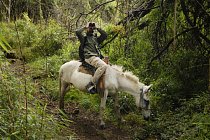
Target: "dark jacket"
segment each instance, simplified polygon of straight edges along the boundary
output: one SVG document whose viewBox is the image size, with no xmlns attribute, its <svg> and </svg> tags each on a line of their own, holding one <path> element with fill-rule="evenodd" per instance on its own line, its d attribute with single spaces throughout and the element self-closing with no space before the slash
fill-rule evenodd
<svg viewBox="0 0 210 140">
<path fill-rule="evenodd" d="M 78 38 L 80 41 L 80 43 L 84 45 L 84 48 L 82 48 L 84 52 L 84 56 L 86 60 L 87 59 L 91 57 L 92 56 L 100 56 L 99 44 L 101 44 L 107 37 L 107 35 L 105 31 L 99 28 L 97 28 L 97 29 L 100 34 L 100 35 L 101 36 L 97 37 L 93 35 L 83 35 L 83 30 L 84 32 L 85 28 L 84 26 L 83 28 L 76 30 L 76 34 Z"/>
</svg>

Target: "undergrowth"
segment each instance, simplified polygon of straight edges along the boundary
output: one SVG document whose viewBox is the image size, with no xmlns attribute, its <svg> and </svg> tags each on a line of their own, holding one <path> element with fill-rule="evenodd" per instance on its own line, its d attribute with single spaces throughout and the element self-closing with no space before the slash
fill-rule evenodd
<svg viewBox="0 0 210 140">
<path fill-rule="evenodd" d="M 47 104 L 49 103 L 40 100 L 35 97 L 37 91 L 33 82 L 29 76 L 27 75 L 24 76 L 25 80 L 23 77 L 17 77 L 10 69 L 10 65 L 2 65 L 0 75 L 0 99 L 1 97 L 0 106 L 0 125 L 1 123 L 0 131 L 0 135 L 2 139 L 46 139 L 57 138 L 61 137 L 60 130 L 65 129 L 65 126 L 60 123 L 56 117 L 52 114 L 47 113 L 48 111 Z M 26 83 L 23 81 L 26 80 Z M 65 136 L 66 137 L 69 135 Z"/>
</svg>

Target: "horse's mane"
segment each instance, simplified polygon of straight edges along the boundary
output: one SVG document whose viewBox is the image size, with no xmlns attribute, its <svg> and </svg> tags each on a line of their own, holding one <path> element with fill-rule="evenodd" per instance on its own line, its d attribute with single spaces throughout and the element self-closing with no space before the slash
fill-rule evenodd
<svg viewBox="0 0 210 140">
<path fill-rule="evenodd" d="M 123 76 L 124 76 L 129 79 L 136 83 L 139 83 L 139 78 L 136 76 L 131 72 L 126 70 L 124 71 L 122 66 L 114 65 L 112 65 L 112 69 L 113 68 L 118 71 L 121 72 L 122 72 Z"/>
</svg>

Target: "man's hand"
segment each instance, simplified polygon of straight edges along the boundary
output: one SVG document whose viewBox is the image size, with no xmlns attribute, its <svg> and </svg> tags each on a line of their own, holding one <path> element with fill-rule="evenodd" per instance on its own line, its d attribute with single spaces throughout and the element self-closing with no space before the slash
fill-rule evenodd
<svg viewBox="0 0 210 140">
<path fill-rule="evenodd" d="M 89 22 L 86 27 L 90 30 L 94 30 L 97 29 L 96 26 L 97 25 L 93 22 L 91 22 L 93 23 Z"/>
<path fill-rule="evenodd" d="M 87 30 L 88 30 L 88 26 L 85 26 L 84 29 Z"/>
</svg>

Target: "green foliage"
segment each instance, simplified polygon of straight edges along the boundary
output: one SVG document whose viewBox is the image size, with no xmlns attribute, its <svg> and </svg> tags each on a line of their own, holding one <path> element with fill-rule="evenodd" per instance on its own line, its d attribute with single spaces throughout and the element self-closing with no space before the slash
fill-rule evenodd
<svg viewBox="0 0 210 140">
<path fill-rule="evenodd" d="M 20 108 L 20 103 L 15 101 L 22 99 L 18 96 L 21 94 L 22 88 L 15 88 L 15 85 L 19 85 L 20 84 L 16 79 L 10 72 L 8 75 L 7 71 L 3 71 L 1 68 L 1 73 L 0 78 L 1 76 L 0 87 L 1 85 L 0 91 L 1 103 L 0 101 L 1 111 L 1 115 L 0 113 L 1 119 L 1 126 L 0 135 L 3 137 L 16 137 L 16 135 L 18 135 L 22 129 L 21 128 L 21 124 L 17 122 L 23 117 L 23 116 L 19 114 Z"/>
<path fill-rule="evenodd" d="M 8 23 L 10 24 L 2 23 L 1 22 L 2 30 L 2 34 L 7 38 L 8 42 L 15 51 L 16 49 L 16 55 L 20 58 L 24 57 L 26 61 L 33 60 L 39 57 L 48 56 L 54 55 L 59 53 L 59 49 L 61 49 L 63 44 L 63 40 L 65 39 L 66 35 L 63 28 L 57 23 L 53 20 L 49 20 L 49 22 L 44 25 L 45 24 L 39 24 L 35 25 L 35 24 L 31 22 L 30 18 L 25 13 L 24 15 L 24 19 L 20 20 L 18 20 L 14 23 Z M 21 51 L 22 53 L 23 56 L 21 56 Z"/>
<path fill-rule="evenodd" d="M 0 124 L 1 122 L 0 134 L 1 138 L 6 139 L 50 139 L 54 138 L 58 139 L 62 138 L 70 136 L 67 134 L 62 134 L 62 137 L 60 135 L 60 130 L 65 129 L 65 126 L 60 123 L 54 116 L 53 112 L 50 114 L 46 112 L 52 111 L 48 105 L 49 103 L 44 100 L 39 100 L 39 95 L 35 94 L 38 92 L 39 94 L 39 88 L 37 89 L 37 85 L 31 81 L 31 77 L 25 75 L 24 78 L 18 78 L 16 74 L 9 69 L 12 67 L 9 63 L 2 63 L 1 67 L 0 76 L 0 99 L 1 97 L 0 106 Z M 52 94 L 57 91 L 57 81 L 49 82 L 48 81 L 47 86 L 45 80 L 43 83 L 47 90 L 44 94 Z M 64 123 L 68 125 L 68 121 Z M 26 101 L 27 103 L 27 108 L 26 105 Z M 31 71 L 26 71 L 29 72 Z"/>
<path fill-rule="evenodd" d="M 138 111 L 137 110 L 135 102 L 135 100 L 132 95 L 130 95 L 126 93 L 120 93 L 119 97 L 119 101 L 120 109 L 121 114 L 128 114 L 134 112 Z"/>
<path fill-rule="evenodd" d="M 155 96 L 160 99 L 158 103 L 159 104 L 169 104 L 165 106 L 162 108 L 173 109 L 180 106 L 180 100 L 183 99 L 188 99 L 195 96 L 195 95 L 199 95 L 199 93 L 203 93 L 200 91 L 205 91 L 207 88 L 208 83 L 207 79 L 204 78 L 208 76 L 207 75 L 208 67 L 200 64 L 207 63 L 207 58 L 201 54 L 200 54 L 193 50 L 180 49 L 176 51 L 176 54 L 172 53 L 169 54 L 166 58 L 165 62 L 161 65 L 157 65 L 154 63 L 152 67 L 155 69 L 153 79 L 156 74 L 156 71 L 159 75 L 157 73 L 156 79 L 154 83 L 155 92 L 154 96 Z"/>
<path fill-rule="evenodd" d="M 65 97 L 65 101 L 68 102 L 73 102 L 79 104 L 80 107 L 86 109 L 84 110 L 89 110 L 94 112 L 99 110 L 99 97 L 96 95 L 90 95 L 86 93 L 81 92 L 75 89 L 71 89 L 71 93 L 68 93 Z"/>
<path fill-rule="evenodd" d="M 158 111 L 156 117 L 157 121 L 152 122 L 151 121 L 147 131 L 151 134 L 149 135 L 155 135 L 162 139 L 190 139 L 204 139 L 208 138 L 210 133 L 209 132 L 210 127 L 209 122 L 209 96 L 208 92 L 203 92 L 205 93 L 200 93 L 201 96 L 195 98 L 191 98 L 189 101 L 183 100 L 181 101 L 182 105 L 181 107 L 172 112 L 173 111 L 163 111 L 165 112 Z"/>
<path fill-rule="evenodd" d="M 8 52 L 8 51 L 7 47 L 11 48 L 11 47 L 2 35 L 0 33 L 0 45 L 3 49 L 4 51 Z"/>
</svg>

